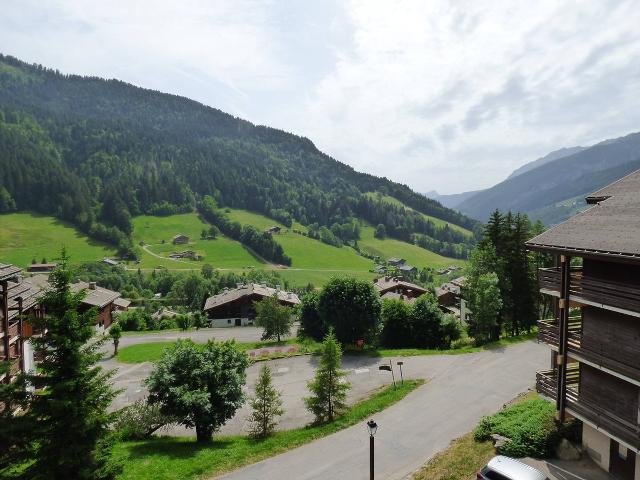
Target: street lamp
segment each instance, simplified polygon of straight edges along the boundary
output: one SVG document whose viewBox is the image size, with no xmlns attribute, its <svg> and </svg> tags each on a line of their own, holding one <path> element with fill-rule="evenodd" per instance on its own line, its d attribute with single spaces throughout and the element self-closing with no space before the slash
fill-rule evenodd
<svg viewBox="0 0 640 480">
<path fill-rule="evenodd" d="M 374 480 L 374 436 L 377 430 L 377 423 L 372 419 L 367 422 L 367 426 L 369 431 L 370 437 L 370 480 Z"/>
</svg>

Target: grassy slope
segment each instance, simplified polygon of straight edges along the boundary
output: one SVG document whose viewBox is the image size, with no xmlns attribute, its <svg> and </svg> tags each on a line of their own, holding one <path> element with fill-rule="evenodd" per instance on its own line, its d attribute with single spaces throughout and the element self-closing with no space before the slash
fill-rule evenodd
<svg viewBox="0 0 640 480">
<path fill-rule="evenodd" d="M 449 225 L 453 229 L 468 235 L 471 236 L 472 232 L 465 228 L 445 221 L 441 219 L 422 213 L 421 214 L 426 218 L 432 221 L 435 225 L 440 226 Z M 414 210 L 406 205 L 399 200 L 393 197 L 375 192 L 367 192 L 367 196 L 374 199 L 378 199 L 379 198 L 387 202 L 395 205 L 402 206 L 409 210 Z"/>
<path fill-rule="evenodd" d="M 45 257 L 50 261 L 59 256 L 61 247 L 65 246 L 72 262 L 77 263 L 100 260 L 104 257 L 114 255 L 115 249 L 105 244 L 91 240 L 72 226 L 51 217 L 30 213 L 13 213 L 0 216 L 0 263 L 12 263 L 24 268 L 28 266 L 34 257 L 38 263 Z"/>
<path fill-rule="evenodd" d="M 264 440 L 253 440 L 242 436 L 218 437 L 209 445 L 200 445 L 190 438 L 182 438 L 168 437 L 137 442 L 127 442 L 116 444 L 115 453 L 124 463 L 124 471 L 117 479 L 122 480 L 189 480 L 199 478 L 209 478 L 284 452 L 366 420 L 372 415 L 397 402 L 423 383 L 423 381 L 407 381 L 396 389 L 388 387 L 351 407 L 345 414 L 328 424 L 279 432 Z"/>
<path fill-rule="evenodd" d="M 400 257 L 406 259 L 409 264 L 420 268 L 425 267 L 433 267 L 437 268 L 446 267 L 452 265 L 464 265 L 467 261 L 456 259 L 452 259 L 414 245 L 401 241 L 390 238 L 386 238 L 383 240 L 376 239 L 374 236 L 375 229 L 368 225 L 361 228 L 361 238 L 358 243 L 362 251 L 381 256 L 383 258 Z"/>
<path fill-rule="evenodd" d="M 249 266 L 257 266 L 262 263 L 250 253 L 238 242 L 221 235 L 214 240 L 200 240 L 201 230 L 210 228 L 194 213 L 188 213 L 164 217 L 144 216 L 135 217 L 133 221 L 134 227 L 133 239 L 136 244 L 143 240 L 148 245 L 148 249 L 157 254 L 164 256 L 176 251 L 193 250 L 204 257 L 204 260 L 199 262 L 187 260 L 159 259 L 144 251 L 143 253 L 141 268 L 151 268 L 161 265 L 171 268 L 199 269 L 206 262 L 217 268 L 226 268 L 239 269 Z M 171 240 L 176 234 L 183 234 L 190 237 L 190 244 L 173 246 Z M 162 244 L 163 239 L 166 243 Z"/>
</svg>

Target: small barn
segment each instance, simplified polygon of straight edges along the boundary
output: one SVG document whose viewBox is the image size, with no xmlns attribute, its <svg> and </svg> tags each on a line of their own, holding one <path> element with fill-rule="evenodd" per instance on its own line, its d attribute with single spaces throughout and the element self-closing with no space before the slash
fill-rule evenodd
<svg viewBox="0 0 640 480">
<path fill-rule="evenodd" d="M 190 240 L 188 236 L 180 234 L 177 235 L 172 238 L 172 243 L 175 245 L 179 245 L 188 244 Z"/>
</svg>

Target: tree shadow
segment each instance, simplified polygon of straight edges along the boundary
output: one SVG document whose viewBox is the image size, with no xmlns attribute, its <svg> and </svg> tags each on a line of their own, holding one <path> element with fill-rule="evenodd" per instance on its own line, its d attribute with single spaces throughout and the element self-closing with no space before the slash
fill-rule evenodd
<svg viewBox="0 0 640 480">
<path fill-rule="evenodd" d="M 150 456 L 162 456 L 173 459 L 185 459 L 193 457 L 203 450 L 214 450 L 212 449 L 224 450 L 233 444 L 233 440 L 215 439 L 207 443 L 200 443 L 196 442 L 195 438 L 187 441 L 181 438 L 169 437 L 159 437 L 136 443 L 128 447 L 130 459 L 143 458 L 147 458 Z"/>
</svg>

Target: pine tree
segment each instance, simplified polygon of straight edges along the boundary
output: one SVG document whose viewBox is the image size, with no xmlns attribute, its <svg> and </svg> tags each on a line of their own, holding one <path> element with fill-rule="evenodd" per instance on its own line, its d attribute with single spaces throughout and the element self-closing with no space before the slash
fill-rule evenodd
<svg viewBox="0 0 640 480">
<path fill-rule="evenodd" d="M 4 478 L 4 474 L 14 467 L 28 460 L 33 454 L 33 440 L 35 439 L 32 419 L 21 413 L 28 408 L 29 398 L 26 387 L 25 375 L 18 375 L 16 379 L 9 383 L 0 382 L 0 439 L 0 478 Z M 10 362 L 0 362 L 0 378 L 10 371 Z"/>
<path fill-rule="evenodd" d="M 43 296 L 41 303 L 47 313 L 44 319 L 33 318 L 36 329 L 47 332 L 41 337 L 32 338 L 36 351 L 42 354 L 44 359 L 39 365 L 38 374 L 27 375 L 28 382 L 36 387 L 36 393 L 26 414 L 36 426 L 37 449 L 33 463 L 27 468 L 26 477 L 36 480 L 99 479 L 113 479 L 118 472 L 118 468 L 109 462 L 110 452 L 109 426 L 114 416 L 107 411 L 117 393 L 112 390 L 110 382 L 113 372 L 105 373 L 97 363 L 102 357 L 100 349 L 106 339 L 94 339 L 96 311 L 92 309 L 80 314 L 79 309 L 85 292 L 72 293 L 70 289 L 71 273 L 68 267 L 68 257 L 63 249 L 60 265 L 50 276 L 51 287 Z"/>
<path fill-rule="evenodd" d="M 250 424 L 250 435 L 255 438 L 265 438 L 272 434 L 277 424 L 276 418 L 283 414 L 281 394 L 275 388 L 272 383 L 272 377 L 271 370 L 268 365 L 263 364 L 257 381 L 255 387 L 255 396 L 248 401 L 252 409 L 252 413 L 249 418 Z"/>
<path fill-rule="evenodd" d="M 346 406 L 346 395 L 351 385 L 343 380 L 346 373 L 340 370 L 342 354 L 340 345 L 332 331 L 327 334 L 323 342 L 320 362 L 314 380 L 308 383 L 308 387 L 312 395 L 304 399 L 307 409 L 314 414 L 317 423 L 334 420 L 335 416 L 341 412 Z"/>
</svg>

